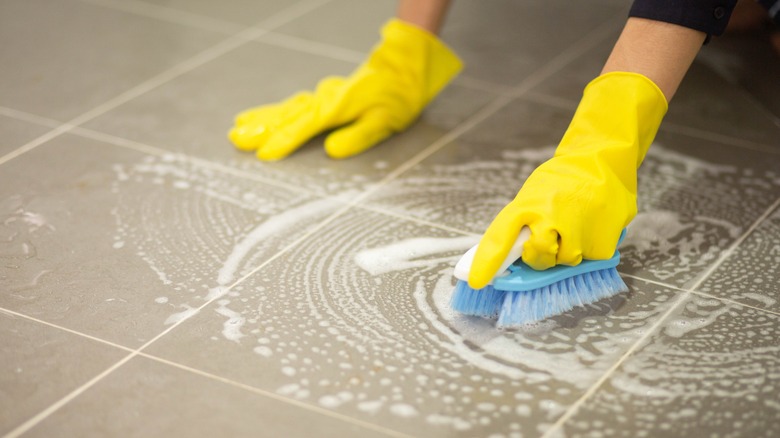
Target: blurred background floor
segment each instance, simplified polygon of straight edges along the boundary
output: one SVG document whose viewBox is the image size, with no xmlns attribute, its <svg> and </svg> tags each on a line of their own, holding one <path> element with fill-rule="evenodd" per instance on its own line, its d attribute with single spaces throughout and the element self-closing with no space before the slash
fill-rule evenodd
<svg viewBox="0 0 780 438">
<path fill-rule="evenodd" d="M 453 265 L 537 165 L 550 157 L 575 108 L 584 85 L 598 73 L 625 20 L 629 3 L 623 0 L 454 2 L 442 36 L 466 62 L 466 69 L 408 131 L 359 156 L 341 162 L 327 159 L 318 138 L 281 163 L 263 163 L 234 149 L 224 137 L 235 112 L 281 99 L 327 75 L 352 72 L 377 40 L 379 27 L 394 13 L 395 1 L 283 0 L 0 0 L 0 434 L 10 436 L 633 436 L 778 436 L 780 432 L 780 85 L 780 61 L 762 32 L 725 36 L 704 47 L 674 101 L 639 175 L 639 211 L 623 244 L 620 270 L 631 291 L 529 328 L 500 332 L 488 321 L 457 316 L 448 310 Z"/>
</svg>

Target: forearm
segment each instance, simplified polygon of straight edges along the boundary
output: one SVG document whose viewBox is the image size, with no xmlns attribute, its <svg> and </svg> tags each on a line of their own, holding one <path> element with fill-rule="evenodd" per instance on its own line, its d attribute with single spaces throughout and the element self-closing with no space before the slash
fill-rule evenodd
<svg viewBox="0 0 780 438">
<path fill-rule="evenodd" d="M 450 0 L 400 0 L 398 5 L 397 14 L 397 18 L 409 23 L 413 24 L 434 34 L 438 35 L 440 29 L 447 11 Z"/>
<path fill-rule="evenodd" d="M 664 22 L 632 17 L 628 20 L 603 69 L 602 74 L 619 71 L 639 73 L 649 78 L 660 88 L 667 100 L 671 101 L 688 69 L 705 40 L 706 34 L 696 30 Z"/>
</svg>

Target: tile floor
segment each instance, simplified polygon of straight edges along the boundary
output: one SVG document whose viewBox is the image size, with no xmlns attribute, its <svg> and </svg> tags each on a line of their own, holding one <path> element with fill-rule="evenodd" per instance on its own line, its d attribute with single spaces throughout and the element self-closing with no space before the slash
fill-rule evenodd
<svg viewBox="0 0 780 438">
<path fill-rule="evenodd" d="M 722 37 L 703 49 L 682 87 L 640 172 L 639 214 L 630 227 L 620 269 L 631 291 L 526 329 L 498 332 L 487 321 L 456 316 L 448 310 L 452 266 L 534 167 L 550 155 L 576 105 L 581 89 L 598 71 L 620 29 L 628 7 L 625 0 L 455 2 L 443 36 L 464 59 L 468 67 L 409 131 L 362 155 L 342 162 L 325 159 L 319 138 L 282 163 L 265 164 L 233 149 L 224 136 L 234 114 L 247 107 L 280 99 L 326 75 L 349 73 L 376 41 L 379 25 L 394 12 L 394 0 L 228 0 L 0 0 L 0 436 L 552 436 L 780 436 L 780 108 L 780 60 L 754 35 Z"/>
</svg>

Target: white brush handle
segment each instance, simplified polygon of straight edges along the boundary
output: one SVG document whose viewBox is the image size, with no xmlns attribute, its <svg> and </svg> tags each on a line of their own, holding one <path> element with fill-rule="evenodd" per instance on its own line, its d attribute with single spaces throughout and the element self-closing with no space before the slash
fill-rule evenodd
<svg viewBox="0 0 780 438">
<path fill-rule="evenodd" d="M 522 256 L 523 246 L 530 236 L 530 229 L 525 225 L 522 229 L 504 261 L 493 277 L 501 276 L 505 275 L 505 272 L 509 266 Z M 454 271 L 454 275 L 458 280 L 467 281 L 478 245 L 475 245 L 466 252 L 457 263 Z"/>
</svg>

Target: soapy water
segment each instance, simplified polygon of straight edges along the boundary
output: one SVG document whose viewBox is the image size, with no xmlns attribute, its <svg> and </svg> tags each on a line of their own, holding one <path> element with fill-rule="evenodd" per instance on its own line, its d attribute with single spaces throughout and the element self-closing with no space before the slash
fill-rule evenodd
<svg viewBox="0 0 780 438">
<path fill-rule="evenodd" d="M 0 279 L 3 283 L 4 289 L 14 298 L 22 300 L 27 299 L 25 291 L 36 288 L 42 278 L 48 274 L 49 270 L 42 270 L 28 271 L 26 262 L 38 257 L 38 249 L 34 242 L 40 238 L 56 231 L 56 227 L 48 221 L 43 214 L 32 209 L 21 196 L 14 195 L 0 201 L 0 264 Z"/>
<path fill-rule="evenodd" d="M 778 436 L 780 432 L 780 400 L 777 396 L 780 384 L 780 317 L 750 308 L 692 296 L 673 316 L 653 342 L 647 343 L 610 378 L 607 385 L 566 426 L 575 434 L 595 429 L 597 421 L 609 426 L 600 429 L 603 436 L 639 436 L 639 431 L 649 432 L 650 436 L 663 435 L 662 431 L 674 430 L 674 436 Z"/>
<path fill-rule="evenodd" d="M 780 211 L 776 211 L 753 232 L 710 278 L 702 284 L 700 290 L 720 297 L 725 297 L 754 306 L 778 311 L 777 304 L 780 297 L 780 284 L 778 280 L 780 276 Z"/>
<path fill-rule="evenodd" d="M 469 432 L 499 431 L 508 434 L 543 430 L 592 383 L 677 300 L 674 293 L 657 287 L 613 298 L 536 325 L 500 333 L 491 321 L 454 314 L 447 304 L 453 287 L 452 268 L 460 255 L 476 241 L 474 237 L 455 236 L 385 216 L 366 213 L 345 215 L 326 230 L 228 292 L 227 287 L 273 254 L 295 229 L 317 223 L 329 210 L 328 203 L 299 194 L 273 196 L 272 191 L 249 186 L 245 180 L 191 166 L 174 155 L 130 166 L 117 166 L 116 193 L 139 192 L 124 189 L 126 185 L 169 186 L 182 192 L 174 198 L 148 195 L 131 208 L 126 202 L 116 209 L 118 250 L 133 250 L 177 293 L 153 302 L 174 309 L 166 324 L 192 317 L 204 300 L 216 299 L 210 311 L 222 320 L 220 337 L 239 346 L 248 346 L 263 367 L 278 366 L 278 392 L 330 408 L 366 415 L 417 419 L 432 427 L 446 427 Z M 673 278 L 690 274 L 683 263 L 700 264 L 713 240 L 720 245 L 738 235 L 743 227 L 732 223 L 740 218 L 650 209 L 639 214 L 635 223 L 643 226 L 630 229 L 622 249 L 639 259 L 657 253 L 668 257 L 642 267 L 660 277 Z M 495 168 L 511 174 L 519 169 L 529 172 L 545 154 L 538 152 L 506 152 L 510 167 L 502 161 L 454 165 L 434 171 L 427 189 L 444 195 L 451 178 L 445 175 Z M 656 167 L 676 166 L 675 171 L 698 178 L 710 174 L 722 179 L 742 171 L 726 166 L 714 166 L 679 157 Z M 159 213 L 169 208 L 178 211 L 178 230 L 164 225 L 171 220 Z M 664 178 L 650 184 L 657 188 L 672 184 Z M 654 193 L 650 204 L 664 205 L 662 197 Z M 423 192 L 409 191 L 409 199 Z M 706 330 L 708 321 L 695 330 Z"/>
<path fill-rule="evenodd" d="M 627 238 L 621 246 L 622 261 L 621 270 L 638 276 L 669 283 L 679 287 L 689 286 L 712 263 L 771 205 L 780 189 L 780 174 L 775 170 L 758 170 L 731 165 L 715 164 L 688 156 L 659 144 L 653 144 L 638 174 L 638 213 L 630 225 Z M 486 159 L 476 156 L 473 160 L 451 164 L 432 163 L 401 176 L 370 202 L 391 210 L 480 234 L 505 204 L 512 199 L 523 182 L 538 165 L 552 157 L 556 146 L 550 145 L 532 149 L 505 150 L 498 156 Z"/>
</svg>

